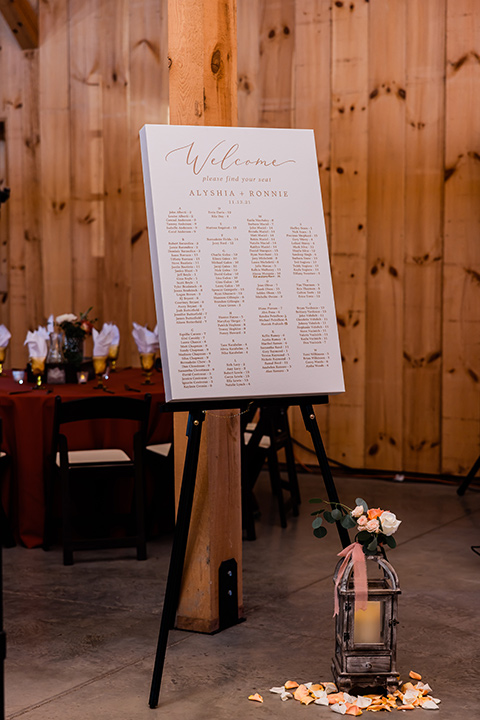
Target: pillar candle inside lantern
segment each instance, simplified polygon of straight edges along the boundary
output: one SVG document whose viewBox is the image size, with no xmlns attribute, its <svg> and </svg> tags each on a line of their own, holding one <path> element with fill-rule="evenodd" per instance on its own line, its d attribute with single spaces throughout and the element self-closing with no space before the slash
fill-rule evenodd
<svg viewBox="0 0 480 720">
<path fill-rule="evenodd" d="M 355 644 L 366 644 L 379 643 L 383 642 L 382 633 L 382 622 L 383 624 L 381 601 L 368 601 L 366 610 L 355 610 L 354 617 L 354 640 Z"/>
</svg>

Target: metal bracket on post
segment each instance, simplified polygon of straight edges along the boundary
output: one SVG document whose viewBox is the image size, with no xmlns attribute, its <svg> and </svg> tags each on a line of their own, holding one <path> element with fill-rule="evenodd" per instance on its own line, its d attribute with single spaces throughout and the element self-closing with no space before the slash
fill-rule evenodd
<svg viewBox="0 0 480 720">
<path fill-rule="evenodd" d="M 218 577 L 219 581 L 218 591 L 219 595 L 219 631 L 223 630 L 237 624 L 243 620 L 238 618 L 238 580 L 237 561 L 233 558 L 225 561 L 220 564 Z"/>
</svg>

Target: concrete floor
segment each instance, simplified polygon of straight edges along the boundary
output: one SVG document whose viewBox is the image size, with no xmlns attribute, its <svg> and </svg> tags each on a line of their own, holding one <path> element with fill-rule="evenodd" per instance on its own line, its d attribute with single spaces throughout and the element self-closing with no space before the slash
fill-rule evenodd
<svg viewBox="0 0 480 720">
<path fill-rule="evenodd" d="M 307 708 L 294 701 L 284 702 L 267 690 L 291 678 L 300 682 L 329 680 L 333 644 L 333 574 L 339 544 L 334 527 L 322 541 L 312 537 L 309 497 L 325 495 L 318 475 L 299 475 L 303 501 L 298 518 L 289 518 L 287 529 L 281 530 L 265 474 L 256 486 L 263 517 L 257 522 L 257 541 L 243 543 L 245 622 L 213 636 L 171 631 L 158 710 L 147 706 L 170 548 L 168 536 L 149 543 L 149 560 L 137 563 L 133 551 L 103 551 L 77 554 L 74 567 L 63 567 L 59 547 L 47 553 L 18 547 L 4 550 L 4 608 L 7 649 L 5 672 L 7 717 L 37 720 L 152 720 L 156 718 L 206 720 L 263 718 L 336 717 L 328 708 L 313 705 Z M 396 535 L 399 547 L 388 554 L 398 573 L 401 587 L 398 634 L 398 669 L 405 680 L 411 668 L 422 674 L 441 701 L 440 710 L 443 720 L 479 720 L 480 557 L 471 550 L 471 545 L 480 545 L 480 493 L 473 489 L 460 499 L 452 486 L 341 477 L 336 480 L 339 497 L 350 506 L 359 494 L 372 506 L 388 507 L 403 521 Z M 255 691 L 265 696 L 263 705 L 246 700 Z"/>
</svg>

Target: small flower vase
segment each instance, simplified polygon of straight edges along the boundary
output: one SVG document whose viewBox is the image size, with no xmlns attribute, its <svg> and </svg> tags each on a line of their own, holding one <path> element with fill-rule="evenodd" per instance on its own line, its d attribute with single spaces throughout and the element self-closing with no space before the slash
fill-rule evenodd
<svg viewBox="0 0 480 720">
<path fill-rule="evenodd" d="M 76 336 L 68 335 L 66 333 L 64 344 L 64 355 L 66 363 L 73 366 L 78 367 L 81 365 L 83 358 L 83 348 L 84 338 Z"/>
</svg>

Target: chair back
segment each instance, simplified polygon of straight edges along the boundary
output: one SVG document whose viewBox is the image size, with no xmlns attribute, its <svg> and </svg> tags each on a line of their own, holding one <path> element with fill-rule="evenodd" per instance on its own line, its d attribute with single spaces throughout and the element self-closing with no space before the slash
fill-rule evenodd
<svg viewBox="0 0 480 720">
<path fill-rule="evenodd" d="M 139 423 L 139 431 L 134 435 L 139 435 L 145 445 L 152 395 L 147 393 L 143 398 L 135 398 L 119 396 L 110 396 L 104 395 L 65 401 L 58 395 L 55 399 L 55 406 L 52 445 L 52 463 L 54 464 L 58 446 L 61 426 L 68 423 L 92 420 L 113 419 L 135 421 Z"/>
</svg>

